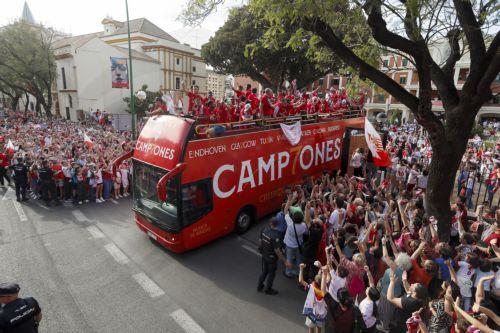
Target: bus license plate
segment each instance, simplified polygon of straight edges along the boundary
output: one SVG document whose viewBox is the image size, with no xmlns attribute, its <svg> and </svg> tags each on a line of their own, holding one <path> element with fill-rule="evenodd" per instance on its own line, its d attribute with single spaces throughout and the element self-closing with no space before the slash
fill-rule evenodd
<svg viewBox="0 0 500 333">
<path fill-rule="evenodd" d="M 147 234 L 148 236 L 156 241 L 157 240 L 157 236 L 151 232 L 149 231 L 147 231 Z"/>
</svg>

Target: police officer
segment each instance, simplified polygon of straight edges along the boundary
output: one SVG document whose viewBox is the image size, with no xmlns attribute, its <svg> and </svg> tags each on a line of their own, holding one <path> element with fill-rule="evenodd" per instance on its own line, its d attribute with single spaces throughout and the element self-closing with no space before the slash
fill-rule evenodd
<svg viewBox="0 0 500 333">
<path fill-rule="evenodd" d="M 278 293 L 278 291 L 272 288 L 277 268 L 278 259 L 282 260 L 287 266 L 291 266 L 291 264 L 287 262 L 281 250 L 282 246 L 281 235 L 277 228 L 279 223 L 275 217 L 270 220 L 270 226 L 266 227 L 261 233 L 260 238 L 260 248 L 262 255 L 262 272 L 259 278 L 257 290 L 260 292 L 265 288 L 265 293 L 269 295 L 274 295 Z M 263 284 L 266 279 L 266 285 Z"/>
<path fill-rule="evenodd" d="M 38 325 L 42 318 L 41 308 L 36 300 L 32 297 L 20 298 L 18 296 L 20 288 L 18 284 L 12 283 L 0 283 L 0 332 L 5 333 L 38 333 Z"/>
<path fill-rule="evenodd" d="M 26 193 L 28 180 L 28 169 L 24 163 L 22 157 L 17 157 L 17 163 L 12 166 L 14 173 L 13 179 L 14 178 L 16 193 L 17 201 L 21 201 L 21 196 L 23 201 L 27 201 Z"/>
<path fill-rule="evenodd" d="M 52 190 L 53 186 L 53 170 L 50 168 L 47 160 L 43 160 L 42 163 L 42 168 L 39 169 L 38 172 L 42 194 L 42 198 L 47 204 L 48 205 L 53 197 L 54 197 L 54 194 Z"/>
</svg>

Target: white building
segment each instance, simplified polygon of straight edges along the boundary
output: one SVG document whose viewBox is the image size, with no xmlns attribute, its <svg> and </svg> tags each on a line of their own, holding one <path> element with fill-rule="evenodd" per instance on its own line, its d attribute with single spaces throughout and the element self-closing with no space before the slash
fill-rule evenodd
<svg viewBox="0 0 500 333">
<path fill-rule="evenodd" d="M 216 73 L 210 68 L 207 69 L 206 92 L 211 91 L 216 99 L 222 99 L 225 97 L 226 91 L 226 75 Z"/>
<path fill-rule="evenodd" d="M 130 96 L 130 90 L 126 88 L 112 88 L 111 57 L 128 58 L 127 29 L 126 22 L 120 22 L 107 18 L 102 21 L 103 31 L 95 33 L 61 39 L 54 43 L 58 76 L 57 81 L 57 100 L 55 106 L 63 117 L 73 120 L 83 117 L 84 113 L 97 109 L 104 110 L 118 118 L 130 118 L 123 98 Z M 165 90 L 180 91 L 182 82 L 186 82 L 187 87 L 192 84 L 200 86 L 201 93 L 206 86 L 206 66 L 200 56 L 200 51 L 192 48 L 188 45 L 182 44 L 167 33 L 146 19 L 142 18 L 130 21 L 132 56 L 133 80 L 134 90 L 138 91 L 145 83 L 151 91 Z"/>
</svg>

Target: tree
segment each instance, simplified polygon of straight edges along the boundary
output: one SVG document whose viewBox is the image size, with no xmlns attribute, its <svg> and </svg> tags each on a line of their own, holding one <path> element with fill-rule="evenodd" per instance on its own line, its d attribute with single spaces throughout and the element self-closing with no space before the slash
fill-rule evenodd
<svg viewBox="0 0 500 333">
<path fill-rule="evenodd" d="M 427 131 L 433 151 L 426 200 L 427 212 L 438 219 L 438 229 L 441 240 L 449 240 L 451 219 L 450 199 L 456 173 L 466 148 L 468 138 L 474 124 L 477 113 L 481 107 L 492 95 L 490 86 L 500 69 L 500 33 L 490 34 L 490 27 L 498 23 L 495 0 L 409 0 L 396 2 L 387 0 L 366 0 L 362 2 L 355 0 L 308 0 L 291 2 L 287 0 L 250 0 L 250 5 L 253 10 L 264 14 L 273 26 L 279 25 L 283 19 L 290 20 L 302 29 L 315 34 L 346 64 L 356 70 L 360 77 L 367 78 L 396 98 L 410 110 L 419 124 Z M 413 95 L 375 66 L 367 62 L 354 51 L 349 41 L 339 28 L 346 24 L 355 30 L 359 27 L 368 26 L 378 47 L 404 56 L 414 65 L 419 77 L 419 97 Z M 466 53 L 470 56 L 470 71 L 460 90 L 454 83 L 454 66 Z M 444 119 L 440 120 L 432 111 L 431 97 L 434 84 L 443 103 Z M 431 50 L 443 40 L 447 43 L 447 55 L 441 60 L 432 57 Z"/>
<path fill-rule="evenodd" d="M 226 74 L 245 75 L 260 83 L 265 87 L 278 87 L 286 80 L 297 79 L 300 86 L 304 86 L 334 70 L 335 64 L 341 63 L 333 61 L 324 61 L 318 56 L 319 48 L 309 36 L 303 39 L 304 43 L 295 47 L 288 44 L 295 30 L 290 24 L 284 23 L 280 29 L 266 35 L 270 28 L 269 24 L 257 15 L 252 14 L 246 6 L 232 9 L 226 22 L 207 43 L 202 46 L 202 56 L 208 64 L 214 67 L 215 71 Z"/>
<path fill-rule="evenodd" d="M 58 35 L 53 29 L 42 27 L 44 26 L 29 24 L 23 21 L 19 21 L 5 27 L 0 32 L 0 83 L 11 90 L 30 94 L 36 98 L 36 104 L 38 107 L 42 106 L 47 116 L 51 118 L 52 98 L 52 85 L 56 77 L 56 72 L 55 57 L 51 47 L 53 41 Z"/>
<path fill-rule="evenodd" d="M 139 89 L 145 92 L 146 92 L 146 98 L 143 100 L 137 99 L 139 98 L 134 98 L 135 104 L 135 111 L 137 115 L 137 116 L 141 117 L 146 115 L 146 111 L 148 111 L 150 107 L 150 105 L 154 104 L 156 98 L 160 97 L 161 99 L 162 95 L 160 91 L 155 92 L 147 90 L 148 86 L 146 85 L 142 85 L 141 89 Z M 127 108 L 127 112 L 130 112 L 130 97 L 126 97 L 122 100 L 127 104 L 128 110 Z"/>
</svg>

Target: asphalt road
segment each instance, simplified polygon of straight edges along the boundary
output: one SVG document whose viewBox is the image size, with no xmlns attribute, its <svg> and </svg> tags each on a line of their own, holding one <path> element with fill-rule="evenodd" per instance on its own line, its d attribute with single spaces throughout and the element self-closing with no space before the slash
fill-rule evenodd
<svg viewBox="0 0 500 333">
<path fill-rule="evenodd" d="M 21 296 L 33 296 L 39 301 L 44 315 L 39 332 L 184 332 L 191 333 L 216 332 L 305 332 L 301 313 L 305 294 L 297 288 L 297 282 L 284 278 L 278 269 L 275 286 L 281 293 L 275 297 L 256 292 L 256 283 L 260 270 L 260 258 L 256 250 L 257 235 L 265 222 L 260 223 L 243 236 L 230 235 L 193 251 L 180 255 L 170 253 L 152 241 L 136 227 L 132 218 L 130 198 L 99 204 L 69 205 L 47 208 L 35 199 L 23 204 L 17 203 L 12 189 L 0 188 L 0 281 L 17 281 L 21 286 Z"/>
</svg>

